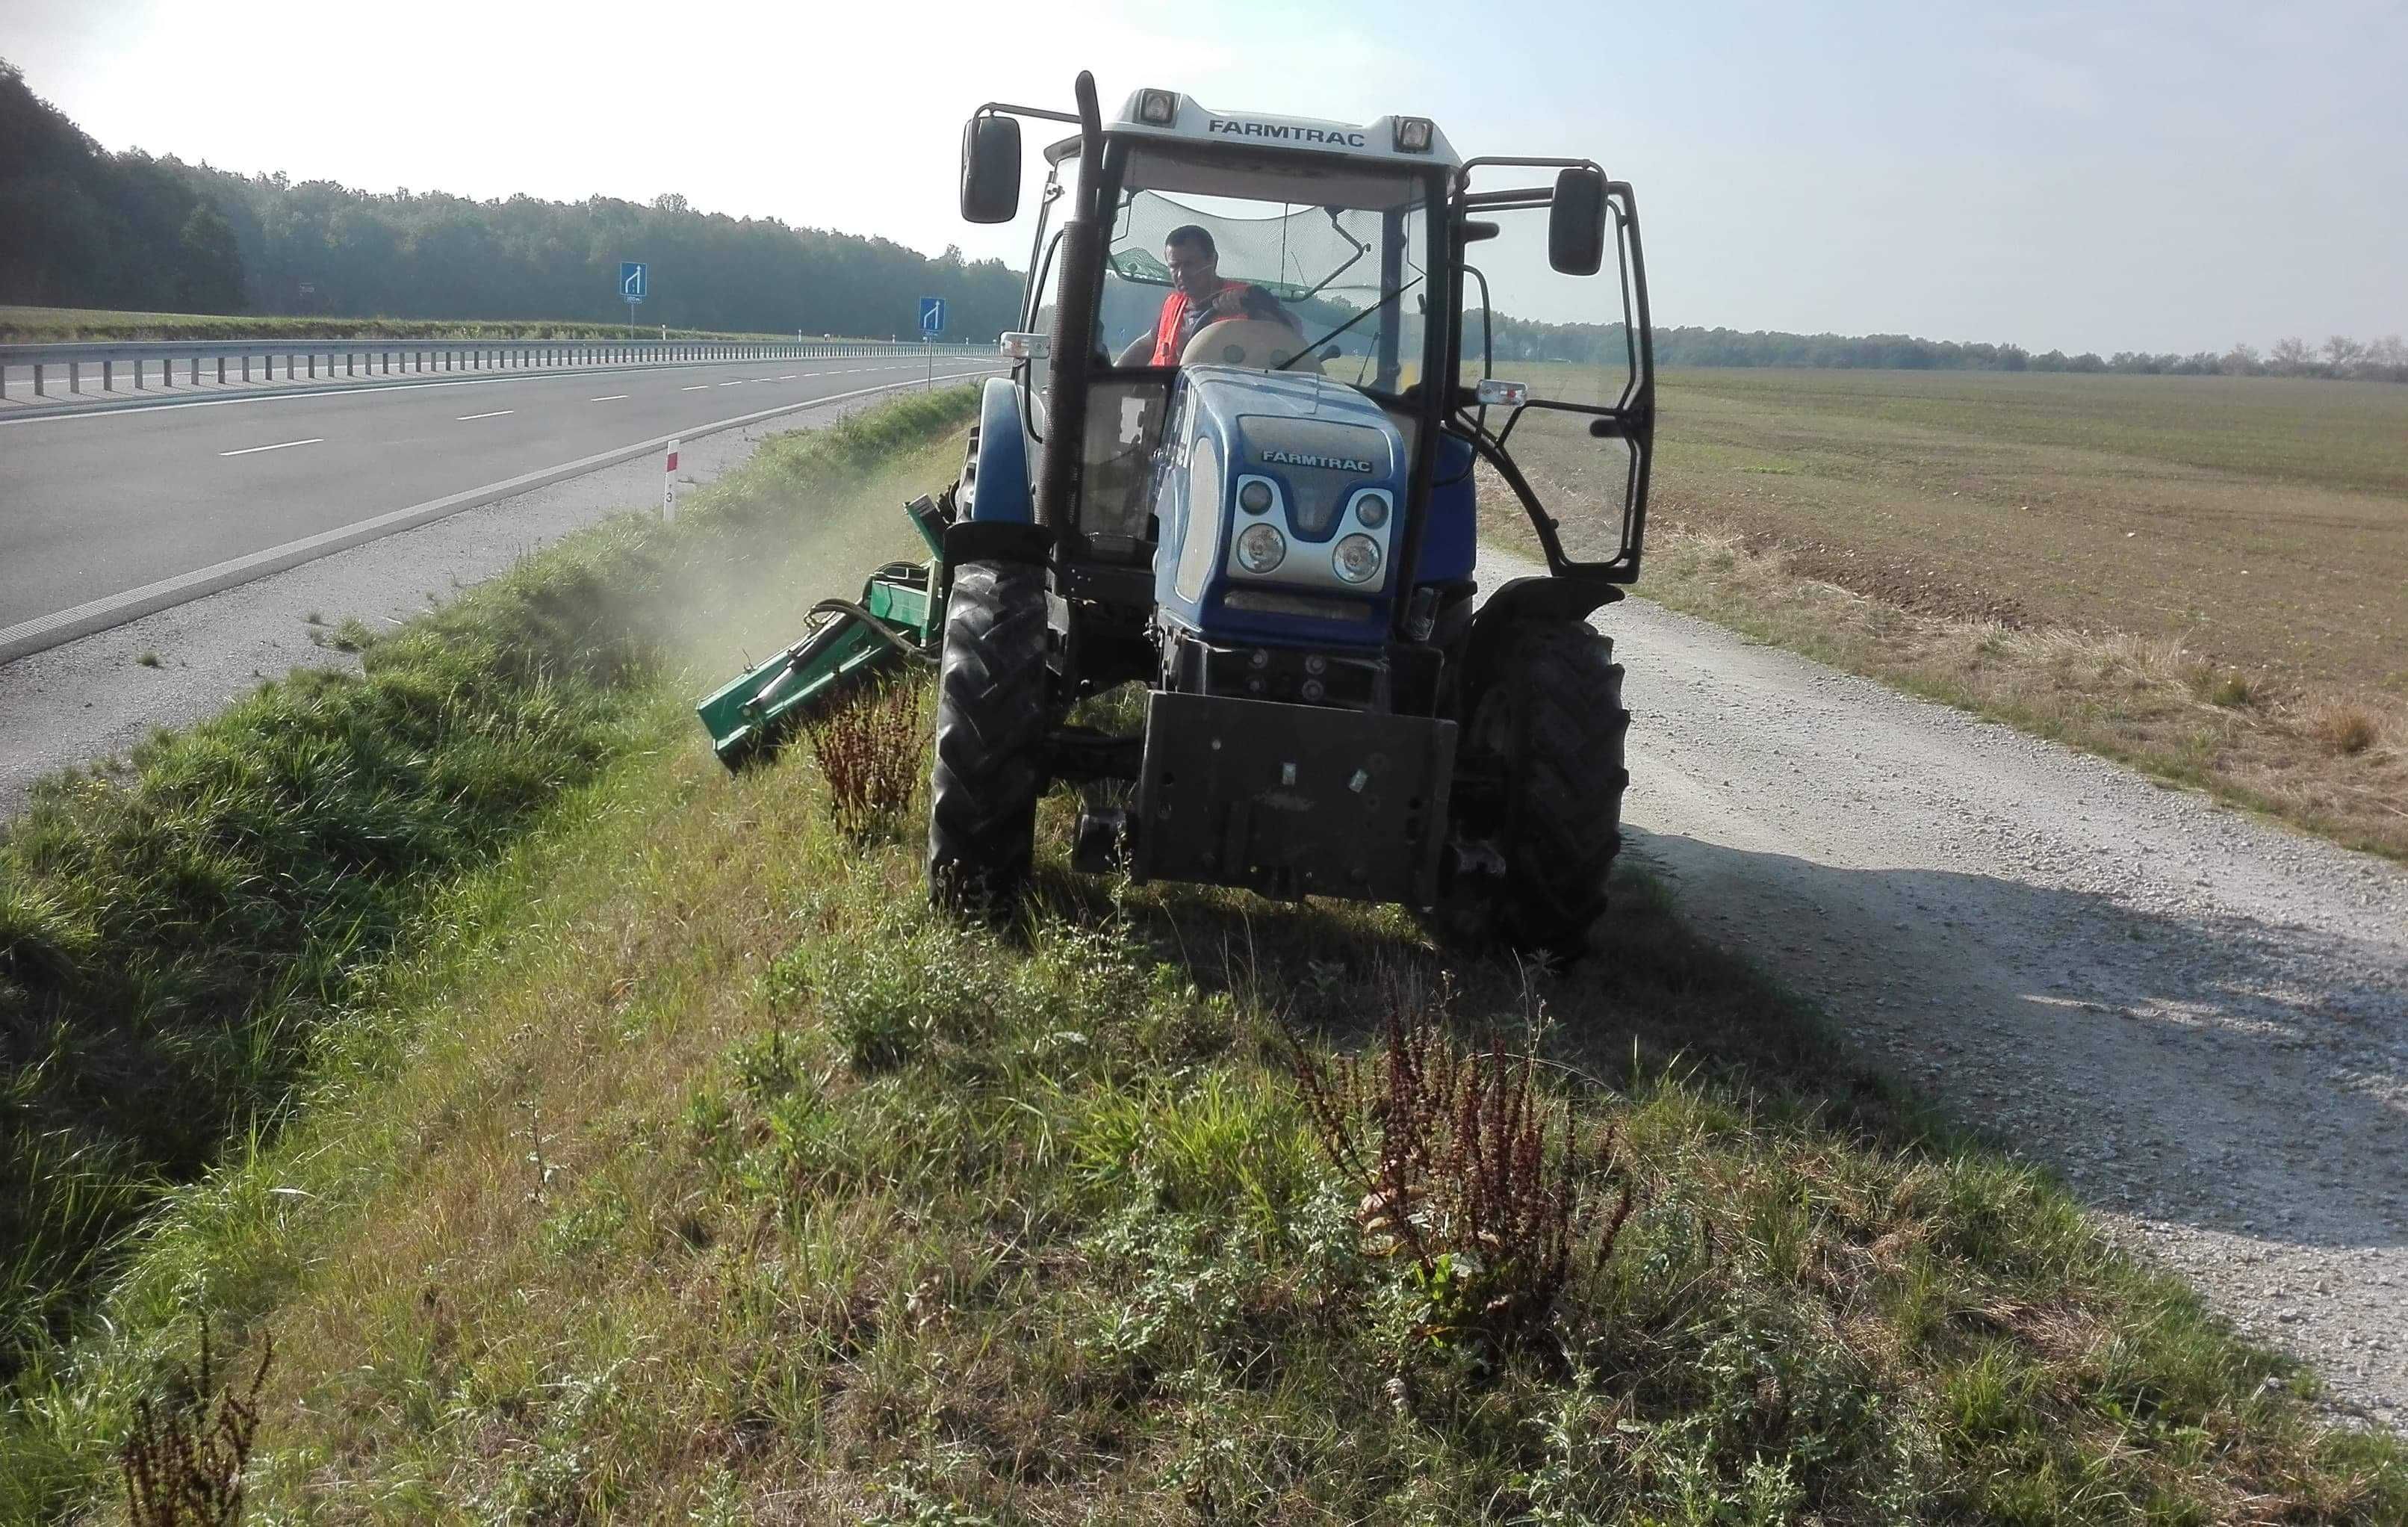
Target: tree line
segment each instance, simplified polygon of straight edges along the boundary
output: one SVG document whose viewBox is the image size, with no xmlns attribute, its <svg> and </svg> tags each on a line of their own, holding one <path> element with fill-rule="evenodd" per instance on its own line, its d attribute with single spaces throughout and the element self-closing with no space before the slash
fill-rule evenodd
<svg viewBox="0 0 2408 1527">
<path fill-rule="evenodd" d="M 2408 342 L 2396 335 L 2367 342 L 2338 335 L 2315 347 L 2297 338 L 2279 341 L 2266 353 L 2244 342 L 2225 351 L 2184 353 L 2033 352 L 2017 345 L 1933 340 L 1900 335 L 1842 336 L 1659 325 L 1653 330 L 1655 360 L 1659 367 L 1701 367 L 2029 371 L 2084 373 L 2314 377 L 2408 382 Z M 1497 314 L 1491 321 L 1497 359 L 1571 361 L 1585 364 L 1619 364 L 1627 344 L 1623 324 L 1541 324 Z"/>
<path fill-rule="evenodd" d="M 135 151 L 108 153 L 25 85 L 19 71 L 0 61 L 0 301 L 37 306 L 412 319 L 607 321 L 627 317 L 616 280 L 622 260 L 645 261 L 651 292 L 636 316 L 645 325 L 752 333 L 915 334 L 921 295 L 946 297 L 950 335 L 990 336 L 1016 323 L 1021 277 L 999 261 L 967 261 L 956 248 L 934 258 L 889 240 L 697 211 L 674 194 L 642 204 L 600 195 L 570 204 L 522 195 L 484 202 L 436 192 L 370 192 L 322 180 L 294 182 L 282 174 L 245 176 Z"/>
</svg>

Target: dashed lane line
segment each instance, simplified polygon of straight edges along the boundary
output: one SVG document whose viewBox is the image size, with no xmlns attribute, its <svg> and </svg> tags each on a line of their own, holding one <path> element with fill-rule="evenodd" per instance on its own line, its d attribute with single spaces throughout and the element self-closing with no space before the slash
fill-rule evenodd
<svg viewBox="0 0 2408 1527">
<path fill-rule="evenodd" d="M 323 442 L 324 438 L 311 438 L 304 439 L 287 441 L 216 453 L 222 457 L 238 456 Z"/>
<path fill-rule="evenodd" d="M 505 416 L 515 412 L 515 410 L 503 410 L 455 417 L 455 422 L 466 422 Z"/>
</svg>

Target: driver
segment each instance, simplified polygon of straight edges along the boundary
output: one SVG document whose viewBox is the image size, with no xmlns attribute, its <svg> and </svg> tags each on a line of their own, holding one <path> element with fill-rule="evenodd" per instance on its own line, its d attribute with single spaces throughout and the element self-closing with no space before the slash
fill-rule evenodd
<svg viewBox="0 0 2408 1527">
<path fill-rule="evenodd" d="M 1117 366 L 1175 367 L 1190 339 L 1208 324 L 1222 320 L 1242 318 L 1277 322 L 1301 334 L 1300 324 L 1268 292 L 1247 283 L 1220 279 L 1217 268 L 1217 248 L 1208 229 L 1190 223 L 1172 230 L 1166 238 L 1165 261 L 1175 285 L 1166 298 L 1154 332 L 1140 336 L 1117 356 Z"/>
</svg>

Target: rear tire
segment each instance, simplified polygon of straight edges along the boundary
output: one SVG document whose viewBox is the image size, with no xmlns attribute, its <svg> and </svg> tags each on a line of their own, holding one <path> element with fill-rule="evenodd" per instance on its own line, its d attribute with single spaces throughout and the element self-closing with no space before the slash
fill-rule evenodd
<svg viewBox="0 0 2408 1527">
<path fill-rule="evenodd" d="M 1045 783 L 1041 765 L 1048 713 L 1047 604 L 1043 569 L 1017 563 L 976 562 L 955 568 L 948 598 L 939 680 L 928 843 L 928 877 L 932 900 L 940 908 L 969 916 L 995 917 L 1009 913 L 1025 886 L 1033 855 L 1036 807 Z"/>
<path fill-rule="evenodd" d="M 1482 765 L 1503 786 L 1493 805 L 1493 843 L 1505 863 L 1501 881 L 1490 881 L 1482 917 L 1487 937 L 1523 953 L 1542 950 L 1568 959 L 1586 952 L 1590 931 L 1607 908 L 1607 877 L 1620 846 L 1620 805 L 1628 780 L 1624 752 L 1629 714 L 1622 704 L 1623 667 L 1612 660 L 1612 641 L 1579 620 L 1531 620 L 1511 631 L 1471 716 L 1468 742 Z"/>
</svg>

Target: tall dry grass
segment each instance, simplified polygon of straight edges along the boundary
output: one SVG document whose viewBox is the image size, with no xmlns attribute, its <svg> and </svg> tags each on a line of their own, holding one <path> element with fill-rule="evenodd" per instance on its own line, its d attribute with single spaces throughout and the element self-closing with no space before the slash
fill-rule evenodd
<svg viewBox="0 0 2408 1527">
<path fill-rule="evenodd" d="M 1643 594 L 1662 604 L 2121 761 L 2365 849 L 2408 857 L 2408 704 L 2379 691 L 2315 687 L 2197 650 L 2186 640 L 2048 626 L 2029 627 L 1910 611 L 1799 572 L 1781 548 L 1752 549 L 1737 535 L 1673 529 L 1652 536 Z"/>
</svg>

